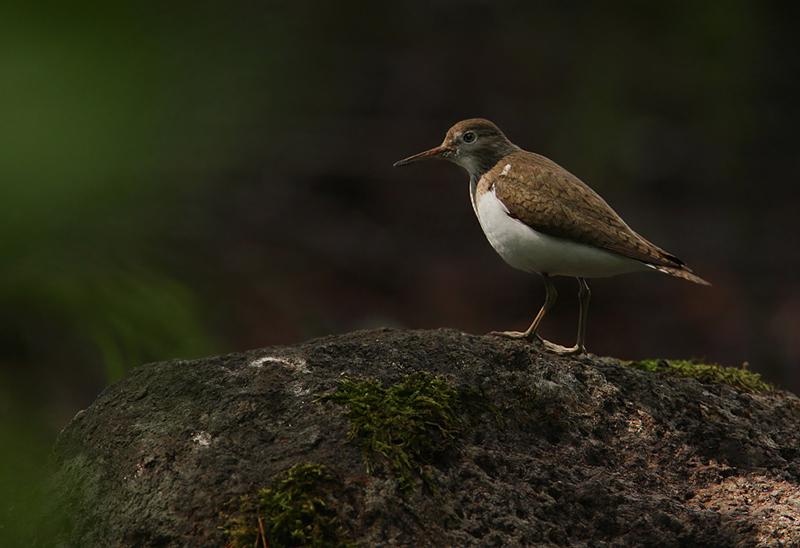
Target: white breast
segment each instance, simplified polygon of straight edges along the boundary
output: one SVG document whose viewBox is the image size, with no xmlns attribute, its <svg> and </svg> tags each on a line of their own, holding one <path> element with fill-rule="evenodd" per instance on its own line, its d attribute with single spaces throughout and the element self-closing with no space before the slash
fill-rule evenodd
<svg viewBox="0 0 800 548">
<path fill-rule="evenodd" d="M 647 270 L 648 266 L 639 261 L 593 247 L 537 232 L 522 222 L 509 216 L 507 208 L 496 196 L 493 188 L 480 196 L 473 195 L 473 203 L 477 217 L 488 240 L 494 248 L 508 264 L 522 271 L 589 278 L 609 276 L 629 272 Z"/>
</svg>

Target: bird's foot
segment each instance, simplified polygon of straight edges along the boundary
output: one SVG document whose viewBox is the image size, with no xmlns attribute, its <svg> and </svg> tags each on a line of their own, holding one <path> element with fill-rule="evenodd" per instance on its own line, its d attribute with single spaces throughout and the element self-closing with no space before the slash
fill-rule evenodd
<svg viewBox="0 0 800 548">
<path fill-rule="evenodd" d="M 546 340 L 537 334 L 529 332 L 507 331 L 492 331 L 487 335 L 513 339 L 517 340 L 524 339 L 532 342 L 536 340 L 541 344 L 543 349 L 549 352 L 562 356 L 580 355 L 587 353 L 584 345 L 576 345 L 572 348 L 568 348 Z"/>
<path fill-rule="evenodd" d="M 487 334 L 490 336 L 494 336 L 508 338 L 517 340 L 520 339 L 526 339 L 530 340 L 532 336 L 530 332 L 506 331 L 493 331 Z"/>
<path fill-rule="evenodd" d="M 544 350 L 554 353 L 560 356 L 568 356 L 585 354 L 586 350 L 584 345 L 577 345 L 571 348 L 567 348 L 543 339 L 541 337 L 537 336 Z"/>
</svg>

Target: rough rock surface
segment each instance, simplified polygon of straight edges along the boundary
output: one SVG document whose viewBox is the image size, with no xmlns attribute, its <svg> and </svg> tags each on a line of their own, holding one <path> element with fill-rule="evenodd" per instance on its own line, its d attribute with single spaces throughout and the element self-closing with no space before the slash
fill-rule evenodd
<svg viewBox="0 0 800 548">
<path fill-rule="evenodd" d="M 456 547 L 568 546 L 575 547 L 647 546 L 651 547 L 800 546 L 800 400 L 784 393 L 763 396 L 738 393 L 732 388 L 634 370 L 612 359 L 594 357 L 560 358 L 542 353 L 533 345 L 447 330 L 425 331 L 377 330 L 327 337 L 302 344 L 189 361 L 146 364 L 109 388 L 63 430 L 54 450 L 53 504 L 64 513 L 56 539 L 59 546 L 101 547 L 146 546 L 173 547 L 224 546 L 230 541 L 220 529 L 220 511 L 235 497 L 300 462 L 327 463 L 342 483 L 338 504 L 339 519 L 361 546 Z M 387 386 L 416 370 L 445 375 L 458 389 L 477 389 L 502 417 L 464 418 L 466 427 L 452 449 L 428 468 L 439 497 L 423 487 L 403 495 L 385 467 L 367 475 L 359 446 L 345 440 L 350 425 L 339 403 L 315 401 L 315 395 L 334 391 L 344 376 L 378 378 Z"/>
</svg>

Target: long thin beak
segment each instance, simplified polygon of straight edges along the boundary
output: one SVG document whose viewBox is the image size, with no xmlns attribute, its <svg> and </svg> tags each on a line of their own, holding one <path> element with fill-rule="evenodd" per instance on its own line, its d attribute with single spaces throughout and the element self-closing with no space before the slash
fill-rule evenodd
<svg viewBox="0 0 800 548">
<path fill-rule="evenodd" d="M 420 153 L 399 161 L 393 164 L 393 167 L 399 167 L 423 160 L 430 159 L 438 159 L 443 157 L 441 156 L 450 150 L 440 146 L 421 153 Z"/>
</svg>

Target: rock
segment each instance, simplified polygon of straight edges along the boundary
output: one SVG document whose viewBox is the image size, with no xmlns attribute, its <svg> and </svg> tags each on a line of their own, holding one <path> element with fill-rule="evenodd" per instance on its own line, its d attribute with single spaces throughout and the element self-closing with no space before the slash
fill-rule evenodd
<svg viewBox="0 0 800 548">
<path fill-rule="evenodd" d="M 54 450 L 53 505 L 59 512 L 56 545 L 82 547 L 224 547 L 233 540 L 220 528 L 239 508 L 240 497 L 271 485 L 298 464 L 325 464 L 336 486 L 325 498 L 350 540 L 362 546 L 457 547 L 569 546 L 573 547 L 800 546 L 800 400 L 787 393 L 747 394 L 725 385 L 712 385 L 633 369 L 613 359 L 594 357 L 562 358 L 541 352 L 534 345 L 448 330 L 410 331 L 385 329 L 323 338 L 302 344 L 189 361 L 146 364 L 103 392 L 92 406 L 78 414 L 59 436 Z M 458 393 L 474 398 L 457 409 L 462 426 L 446 446 L 421 457 L 430 485 L 416 474 L 416 488 L 403 490 L 383 456 L 372 454 L 374 470 L 368 474 L 359 439 L 349 440 L 348 405 L 317 396 L 336 393 L 345 377 L 378 379 L 386 389 L 417 372 L 444 376 Z"/>
</svg>

